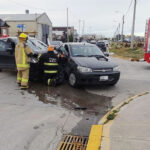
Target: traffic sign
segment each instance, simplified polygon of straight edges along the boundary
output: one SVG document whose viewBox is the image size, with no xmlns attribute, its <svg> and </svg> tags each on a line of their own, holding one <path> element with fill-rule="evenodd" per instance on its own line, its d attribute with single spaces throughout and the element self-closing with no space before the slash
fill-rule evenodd
<svg viewBox="0 0 150 150">
<path fill-rule="evenodd" d="M 26 29 L 26 25 L 24 24 L 18 24 L 17 27 L 18 28 L 22 30 L 23 33 Z"/>
</svg>

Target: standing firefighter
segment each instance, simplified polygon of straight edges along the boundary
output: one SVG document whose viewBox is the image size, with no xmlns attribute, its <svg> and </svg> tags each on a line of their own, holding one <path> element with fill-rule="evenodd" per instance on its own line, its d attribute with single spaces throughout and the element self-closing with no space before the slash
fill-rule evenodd
<svg viewBox="0 0 150 150">
<path fill-rule="evenodd" d="M 40 69 L 41 69 L 43 73 L 43 77 L 44 81 L 47 85 L 54 86 L 55 86 L 63 82 L 64 77 L 63 73 L 61 69 L 59 69 L 60 67 L 59 62 L 60 64 L 60 59 L 58 57 L 54 52 L 54 48 L 53 46 L 49 46 L 48 48 L 48 52 L 44 54 L 40 57 Z"/>
<path fill-rule="evenodd" d="M 29 57 L 33 55 L 32 51 L 26 44 L 26 43 L 28 36 L 26 34 L 22 33 L 21 33 L 19 37 L 19 42 L 16 46 L 15 51 L 15 56 L 16 64 L 18 72 L 17 77 L 17 82 L 20 86 L 21 84 L 21 89 L 26 89 L 30 86 L 28 86 L 29 74 L 29 70 L 30 66 L 29 61 Z"/>
</svg>

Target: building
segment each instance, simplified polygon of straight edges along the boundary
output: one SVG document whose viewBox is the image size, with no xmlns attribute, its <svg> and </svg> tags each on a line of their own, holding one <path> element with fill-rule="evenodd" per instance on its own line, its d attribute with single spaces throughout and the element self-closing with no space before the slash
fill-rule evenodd
<svg viewBox="0 0 150 150">
<path fill-rule="evenodd" d="M 10 27 L 8 31 L 9 32 L 9 36 L 19 36 L 17 35 L 21 32 L 24 32 L 28 34 L 29 36 L 34 37 L 42 41 L 47 44 L 47 39 L 52 40 L 52 23 L 50 19 L 49 18 L 46 13 L 38 14 L 29 14 L 29 11 L 26 11 L 26 14 L 0 14 L 0 19 L 4 20 Z"/>
<path fill-rule="evenodd" d="M 8 30 L 9 26 L 6 22 L 1 19 L 0 20 L 0 37 L 7 37 L 9 34 Z"/>
<path fill-rule="evenodd" d="M 63 42 L 67 42 L 67 27 L 53 27 L 53 32 L 52 30 L 53 36 L 53 40 L 59 40 Z M 76 31 L 74 28 L 75 27 L 68 27 L 68 31 L 69 39 L 70 42 L 75 41 Z"/>
</svg>

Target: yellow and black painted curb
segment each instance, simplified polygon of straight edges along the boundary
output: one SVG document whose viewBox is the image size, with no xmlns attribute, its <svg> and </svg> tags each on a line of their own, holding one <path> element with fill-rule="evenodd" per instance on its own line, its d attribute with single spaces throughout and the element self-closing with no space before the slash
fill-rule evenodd
<svg viewBox="0 0 150 150">
<path fill-rule="evenodd" d="M 110 148 L 110 137 L 109 139 L 110 131 L 110 127 L 111 127 L 113 123 L 113 118 L 112 120 L 108 120 L 108 116 L 113 113 L 115 112 L 115 115 L 114 120 L 117 115 L 118 115 L 119 111 L 123 106 L 127 104 L 133 100 L 137 98 L 145 95 L 150 93 L 150 92 L 144 92 L 140 94 L 138 94 L 129 98 L 125 100 L 121 103 L 112 109 L 107 113 L 104 116 L 98 123 L 98 125 L 93 125 L 91 129 L 88 142 L 86 150 L 109 150 Z"/>
<path fill-rule="evenodd" d="M 100 150 L 101 142 L 102 135 L 103 129 L 103 125 L 93 125 L 91 129 L 88 142 L 86 150 Z"/>
</svg>

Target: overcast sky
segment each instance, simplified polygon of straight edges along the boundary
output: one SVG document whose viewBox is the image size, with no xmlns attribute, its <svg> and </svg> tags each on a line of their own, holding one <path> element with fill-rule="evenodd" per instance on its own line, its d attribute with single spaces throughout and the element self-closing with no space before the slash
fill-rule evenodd
<svg viewBox="0 0 150 150">
<path fill-rule="evenodd" d="M 69 10 L 69 24 L 70 26 L 74 26 L 78 31 L 79 27 L 79 20 L 85 20 L 85 33 L 92 33 L 101 34 L 107 36 L 113 36 L 116 29 L 120 21 L 121 24 L 122 17 L 124 13 L 125 15 L 127 11 L 131 2 L 131 0 L 38 0 L 0 0 L 0 13 L 3 14 L 8 13 L 6 14 L 19 13 L 25 13 L 25 9 L 29 9 L 31 14 L 32 13 L 39 13 L 46 12 L 53 24 L 53 26 L 66 26 L 66 9 L 68 6 Z M 136 22 L 135 33 L 138 35 L 144 35 L 146 18 L 147 20 L 150 16 L 150 0 L 138 0 L 137 7 Z M 125 22 L 124 33 L 126 34 L 130 34 L 131 32 L 132 23 L 133 9 L 133 2 L 130 9 L 125 18 Z M 82 27 L 82 23 L 81 21 L 81 25 Z"/>
</svg>

